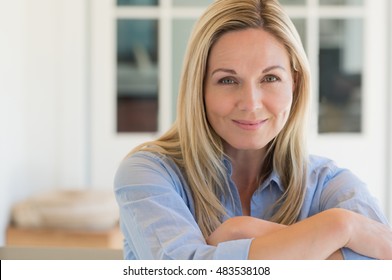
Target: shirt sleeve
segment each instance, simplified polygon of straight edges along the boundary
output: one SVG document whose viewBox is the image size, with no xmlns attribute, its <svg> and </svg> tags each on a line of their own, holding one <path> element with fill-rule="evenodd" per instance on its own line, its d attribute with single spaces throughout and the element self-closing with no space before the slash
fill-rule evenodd
<svg viewBox="0 0 392 280">
<path fill-rule="evenodd" d="M 350 210 L 363 215 L 367 217 L 385 224 L 389 223 L 382 212 L 377 200 L 372 195 L 365 184 L 354 175 L 351 171 L 334 167 L 332 167 L 325 181 L 324 189 L 320 201 L 321 211 L 332 208 L 342 208 Z M 358 254 L 347 248 L 343 248 L 342 251 L 344 259 L 356 260 L 369 259 L 368 257 Z"/>
<path fill-rule="evenodd" d="M 247 259 L 251 239 L 224 242 L 215 247 L 207 244 L 187 203 L 187 198 L 180 181 L 168 164 L 156 157 L 135 154 L 122 162 L 115 176 L 115 195 L 119 206 L 121 227 L 125 239 L 124 243 L 124 258 L 133 259 Z"/>
</svg>

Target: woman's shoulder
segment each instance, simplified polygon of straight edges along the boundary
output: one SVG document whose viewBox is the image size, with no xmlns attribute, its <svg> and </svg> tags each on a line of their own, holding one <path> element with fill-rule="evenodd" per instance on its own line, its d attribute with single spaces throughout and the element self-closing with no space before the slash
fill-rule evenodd
<svg viewBox="0 0 392 280">
<path fill-rule="evenodd" d="M 339 167 L 335 161 L 327 157 L 313 154 L 309 156 L 308 161 L 308 173 L 312 174 L 313 173 L 327 173 L 330 175 L 343 170 L 343 168 Z"/>
<path fill-rule="evenodd" d="M 124 169 L 128 169 L 132 168 L 133 169 L 137 168 L 170 169 L 176 168 L 176 165 L 171 157 L 161 153 L 152 151 L 138 151 L 133 153 L 126 156 L 120 163 L 119 170 Z"/>
<path fill-rule="evenodd" d="M 323 210 L 338 207 L 353 210 L 364 215 L 386 223 L 386 220 L 379 206 L 379 202 L 370 191 L 367 184 L 358 176 L 348 168 L 342 167 L 329 158 L 312 155 L 309 159 L 309 174 L 307 186 L 308 196 L 308 201 L 317 206 L 314 212 L 319 212 Z"/>
<path fill-rule="evenodd" d="M 348 168 L 340 165 L 330 158 L 322 156 L 316 155 L 310 155 L 308 162 L 308 182 L 319 185 L 325 185 L 329 182 L 333 181 L 346 182 L 352 182 L 361 183 L 360 179 Z"/>
<path fill-rule="evenodd" d="M 137 151 L 125 157 L 119 165 L 115 175 L 115 182 L 129 181 L 130 178 L 143 178 L 143 180 L 154 180 L 156 179 L 179 183 L 180 182 L 184 182 L 183 173 L 173 159 L 168 155 L 153 151 Z"/>
<path fill-rule="evenodd" d="M 363 185 L 363 183 L 358 176 L 353 173 L 349 168 L 342 166 L 338 164 L 332 159 L 325 157 L 317 155 L 310 155 L 308 162 L 308 182 L 312 184 L 325 187 L 333 182 L 339 185 L 350 185 L 354 184 L 358 186 L 359 185 Z"/>
<path fill-rule="evenodd" d="M 157 151 L 141 150 L 129 154 L 122 160 L 121 164 L 133 163 L 134 164 L 151 164 L 156 165 L 154 164 L 167 165 L 171 165 L 175 164 L 174 161 L 171 156 Z"/>
<path fill-rule="evenodd" d="M 167 160 L 167 156 L 161 153 L 153 151 L 148 151 L 140 150 L 135 152 L 134 152 L 127 155 L 124 159 L 125 161 L 128 160 L 138 160 L 142 159 L 159 161 L 160 160 Z"/>
<path fill-rule="evenodd" d="M 122 160 L 114 177 L 114 190 L 119 191 L 127 187 L 127 190 L 141 190 L 149 192 L 169 192 L 174 191 L 180 195 L 187 205 L 191 205 L 191 193 L 185 176 L 181 170 L 170 156 L 158 152 L 150 151 L 139 151 L 129 155 L 124 159 Z"/>
</svg>

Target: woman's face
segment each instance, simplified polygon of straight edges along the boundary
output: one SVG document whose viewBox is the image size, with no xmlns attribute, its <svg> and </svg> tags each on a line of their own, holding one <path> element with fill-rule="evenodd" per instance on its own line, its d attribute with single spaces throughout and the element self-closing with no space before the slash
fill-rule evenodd
<svg viewBox="0 0 392 280">
<path fill-rule="evenodd" d="M 257 150 L 265 147 L 282 129 L 288 118 L 292 102 L 294 86 L 288 54 L 284 46 L 269 33 L 261 29 L 247 29 L 245 30 L 228 32 L 218 39 L 210 51 L 204 89 L 206 110 L 208 121 L 217 134 L 224 140 L 226 146 L 240 150 Z"/>
</svg>

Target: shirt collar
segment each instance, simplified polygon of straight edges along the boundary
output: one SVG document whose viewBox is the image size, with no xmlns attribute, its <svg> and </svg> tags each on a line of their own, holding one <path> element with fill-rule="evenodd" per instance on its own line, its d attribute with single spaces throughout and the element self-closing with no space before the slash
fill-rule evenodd
<svg viewBox="0 0 392 280">
<path fill-rule="evenodd" d="M 269 176 L 262 182 L 260 187 L 259 188 L 260 192 L 269 186 L 277 187 L 282 193 L 284 192 L 284 188 L 281 182 L 280 177 L 276 171 L 276 170 L 273 169 Z"/>
</svg>

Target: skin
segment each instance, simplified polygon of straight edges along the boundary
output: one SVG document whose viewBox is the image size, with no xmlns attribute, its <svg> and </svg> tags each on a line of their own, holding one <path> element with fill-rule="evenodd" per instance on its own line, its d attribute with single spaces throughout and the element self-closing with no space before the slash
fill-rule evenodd
<svg viewBox="0 0 392 280">
<path fill-rule="evenodd" d="M 342 259 L 342 255 L 338 248 L 347 247 L 358 253 L 378 259 L 392 259 L 392 231 L 387 226 L 345 209 L 330 209 L 290 226 L 286 226 L 270 222 L 247 216 L 234 217 L 228 220 L 207 238 L 208 245 L 216 245 L 224 241 L 247 238 L 254 238 L 251 245 L 248 259 Z"/>
<path fill-rule="evenodd" d="M 290 112 L 294 85 L 289 59 L 285 49 L 271 34 L 259 29 L 250 29 L 243 31 L 231 32 L 222 36 L 216 43 L 211 50 L 205 87 L 205 98 L 207 117 L 212 127 L 224 140 L 224 150 L 233 160 L 234 173 L 233 178 L 238 187 L 242 203 L 244 215 L 250 215 L 250 199 L 258 184 L 258 177 L 265 155 L 265 147 L 281 130 L 286 122 Z"/>
<path fill-rule="evenodd" d="M 205 82 L 205 102 L 208 121 L 216 132 L 224 140 L 224 150 L 232 158 L 233 170 L 232 178 L 238 189 L 241 199 L 243 216 L 230 219 L 221 225 L 206 241 L 213 246 L 224 241 L 243 238 L 253 238 L 249 252 L 249 259 L 341 259 L 342 255 L 339 248 L 348 247 L 359 253 L 372 257 L 384 259 L 392 259 L 392 232 L 388 227 L 347 210 L 341 209 L 330 209 L 290 226 L 285 226 L 250 217 L 251 209 L 251 198 L 259 183 L 259 172 L 262 167 L 266 151 L 266 145 L 281 131 L 289 116 L 293 98 L 294 80 L 292 76 L 289 57 L 283 45 L 273 36 L 262 29 L 248 29 L 240 31 L 234 31 L 224 34 L 212 47 L 209 58 Z"/>
</svg>

